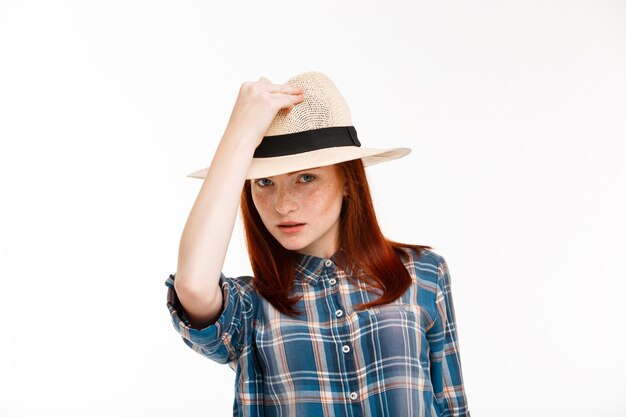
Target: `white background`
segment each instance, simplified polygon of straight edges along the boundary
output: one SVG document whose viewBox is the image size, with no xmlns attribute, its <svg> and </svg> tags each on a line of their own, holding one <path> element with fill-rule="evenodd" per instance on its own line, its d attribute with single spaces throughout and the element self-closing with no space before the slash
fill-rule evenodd
<svg viewBox="0 0 626 417">
<path fill-rule="evenodd" d="M 2 321 L 0 367 L 0 416 L 226 416 L 232 413 L 234 372 L 191 351 L 173 329 L 165 303 L 165 278 L 175 271 L 180 234 L 202 181 L 185 175 L 208 165 L 225 126 L 241 83 L 265 76 L 279 84 L 298 73 L 316 69 L 330 76 L 348 101 L 361 142 L 368 147 L 410 146 L 414 151 L 404 158 L 367 169 L 382 231 L 393 240 L 430 245 L 447 260 L 450 267 L 465 385 L 473 417 L 526 416 L 625 416 L 625 383 L 626 249 L 624 140 L 626 136 L 626 3 L 622 1 L 319 1 L 310 2 L 38 1 L 0 1 L 0 138 Z M 238 217 L 224 271 L 229 276 L 251 274 Z"/>
</svg>

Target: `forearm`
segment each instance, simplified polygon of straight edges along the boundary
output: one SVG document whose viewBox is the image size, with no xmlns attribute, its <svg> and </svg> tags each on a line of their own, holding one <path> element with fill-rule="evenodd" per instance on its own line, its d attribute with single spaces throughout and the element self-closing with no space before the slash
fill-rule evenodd
<svg viewBox="0 0 626 417">
<path fill-rule="evenodd" d="M 198 317 L 207 314 L 207 308 L 220 304 L 221 294 L 218 284 L 237 214 L 241 194 L 249 166 L 256 146 L 254 138 L 248 139 L 227 131 L 219 144 L 198 195 L 194 203 L 181 236 L 175 285 L 182 303 L 191 315 Z"/>
</svg>

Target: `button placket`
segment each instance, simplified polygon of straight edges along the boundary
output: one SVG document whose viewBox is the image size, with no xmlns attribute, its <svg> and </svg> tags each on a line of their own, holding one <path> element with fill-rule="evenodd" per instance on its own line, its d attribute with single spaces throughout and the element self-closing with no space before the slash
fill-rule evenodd
<svg viewBox="0 0 626 417">
<path fill-rule="evenodd" d="M 333 275 L 332 268 L 334 264 L 332 260 L 327 258 L 324 262 L 326 273 L 327 274 L 332 276 Z M 332 277 L 328 281 L 331 286 L 336 284 L 337 282 L 336 278 Z"/>
<path fill-rule="evenodd" d="M 344 357 L 346 362 L 345 364 L 347 369 L 354 369 L 354 360 L 350 354 Z M 328 259 L 324 261 L 326 272 L 332 274 L 332 268 L 334 264 L 332 260 Z M 340 308 L 335 310 L 335 315 L 338 319 L 344 316 L 344 310 Z M 346 344 L 341 346 L 341 349 L 344 354 L 348 354 L 351 350 L 350 346 Z M 355 391 L 353 391 L 348 394 L 350 399 L 354 401 L 358 398 L 358 393 Z M 332 286 L 337 284 L 337 279 L 333 276 L 328 279 L 328 283 Z M 341 305 L 336 293 L 331 296 L 338 303 L 335 305 Z M 349 326 L 347 323 L 343 326 Z"/>
</svg>

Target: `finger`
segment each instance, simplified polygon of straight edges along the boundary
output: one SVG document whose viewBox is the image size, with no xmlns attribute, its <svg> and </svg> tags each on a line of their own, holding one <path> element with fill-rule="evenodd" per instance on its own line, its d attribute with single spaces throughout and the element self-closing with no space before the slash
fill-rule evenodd
<svg viewBox="0 0 626 417">
<path fill-rule="evenodd" d="M 258 83 L 264 86 L 266 91 L 273 93 L 296 94 L 302 94 L 305 90 L 301 87 L 294 86 L 287 84 L 275 84 L 270 81 L 266 76 L 260 76 L 258 82 Z"/>
<path fill-rule="evenodd" d="M 301 94 L 289 95 L 282 94 L 274 96 L 276 101 L 275 102 L 278 106 L 278 108 L 285 108 L 291 110 L 295 106 L 303 102 L 305 97 Z"/>
<path fill-rule="evenodd" d="M 303 88 L 286 84 L 273 84 L 268 86 L 268 91 L 272 93 L 280 93 L 296 95 L 303 94 L 304 90 Z"/>
</svg>

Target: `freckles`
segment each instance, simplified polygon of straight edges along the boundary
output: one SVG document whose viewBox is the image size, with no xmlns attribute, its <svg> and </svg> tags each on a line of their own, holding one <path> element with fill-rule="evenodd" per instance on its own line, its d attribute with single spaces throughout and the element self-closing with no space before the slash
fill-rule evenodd
<svg viewBox="0 0 626 417">
<path fill-rule="evenodd" d="M 324 202 L 323 201 L 325 193 L 325 188 L 318 186 L 311 190 L 312 191 L 308 194 L 308 198 L 309 202 L 317 205 Z"/>
<path fill-rule="evenodd" d="M 266 198 L 260 198 L 259 200 L 259 204 L 262 208 L 264 211 L 268 211 L 271 206 L 271 201 L 269 198 L 265 197 Z"/>
<path fill-rule="evenodd" d="M 335 197 L 338 192 L 336 184 L 333 183 L 322 186 L 319 186 L 312 190 L 310 194 L 308 199 L 311 204 L 323 210 L 320 211 L 325 211 L 331 208 L 335 205 Z"/>
<path fill-rule="evenodd" d="M 253 202 L 255 206 L 259 212 L 259 214 L 263 214 L 263 212 L 267 211 L 270 204 L 269 199 L 261 194 L 259 194 L 253 193 L 252 196 Z"/>
</svg>

